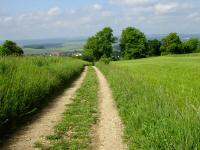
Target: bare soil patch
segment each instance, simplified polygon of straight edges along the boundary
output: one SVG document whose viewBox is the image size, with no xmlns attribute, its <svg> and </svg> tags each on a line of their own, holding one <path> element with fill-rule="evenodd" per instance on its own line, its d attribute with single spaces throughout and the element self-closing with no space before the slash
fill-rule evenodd
<svg viewBox="0 0 200 150">
<path fill-rule="evenodd" d="M 123 125 L 118 114 L 116 106 L 114 100 L 112 96 L 112 93 L 109 87 L 109 85 L 106 79 L 102 73 L 95 67 L 94 68 L 96 71 L 97 76 L 99 80 L 100 87 L 99 96 L 99 108 L 100 114 L 99 123 L 97 127 L 97 136 L 95 142 L 96 142 L 94 147 L 98 150 L 123 150 L 127 149 L 126 143 L 125 145 L 123 142 Z"/>
</svg>

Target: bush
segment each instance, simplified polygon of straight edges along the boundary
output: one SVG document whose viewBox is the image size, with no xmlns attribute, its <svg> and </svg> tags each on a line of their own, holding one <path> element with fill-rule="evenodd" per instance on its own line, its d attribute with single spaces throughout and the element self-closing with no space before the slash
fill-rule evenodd
<svg viewBox="0 0 200 150">
<path fill-rule="evenodd" d="M 2 46 L 0 48 L 0 55 L 3 56 L 7 56 L 11 55 L 15 56 L 19 56 L 23 55 L 24 52 L 23 51 L 21 47 L 20 47 L 14 42 L 6 40 Z"/>
<path fill-rule="evenodd" d="M 103 62 L 105 64 L 110 64 L 111 59 L 104 56 L 100 59 L 100 62 Z"/>
</svg>

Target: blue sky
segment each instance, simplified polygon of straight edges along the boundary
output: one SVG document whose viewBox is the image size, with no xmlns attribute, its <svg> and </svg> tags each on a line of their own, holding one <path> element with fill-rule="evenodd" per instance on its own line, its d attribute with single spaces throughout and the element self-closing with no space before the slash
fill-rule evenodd
<svg viewBox="0 0 200 150">
<path fill-rule="evenodd" d="M 95 0 L 97 1 L 91 0 L 0 0 L 1 4 L 0 6 L 1 10 L 11 11 L 11 13 L 21 13 L 31 11 L 43 10 L 51 8 L 56 6 L 57 7 L 68 9 L 73 8 L 79 8 L 83 7 L 88 6 L 94 3 L 101 3 L 105 0 Z"/>
<path fill-rule="evenodd" d="M 116 35 L 120 35 L 122 29 L 128 26 L 133 26 L 140 29 L 147 34 L 160 34 L 172 32 L 185 33 L 200 33 L 200 1 L 196 0 L 0 0 L 0 40 L 11 39 L 26 39 L 49 38 L 53 38 L 62 37 L 71 38 L 83 36 L 89 36 L 106 26 L 111 26 L 114 30 Z"/>
</svg>

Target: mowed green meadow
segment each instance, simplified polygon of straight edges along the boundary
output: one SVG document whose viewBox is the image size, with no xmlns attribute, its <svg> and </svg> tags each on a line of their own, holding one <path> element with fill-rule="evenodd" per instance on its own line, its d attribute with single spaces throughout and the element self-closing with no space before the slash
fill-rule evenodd
<svg viewBox="0 0 200 150">
<path fill-rule="evenodd" d="M 99 63 L 97 65 L 107 78 L 113 92 L 113 96 L 116 101 L 119 112 L 125 127 L 125 137 L 130 149 L 200 149 L 200 56 L 182 55 L 184 56 L 170 56 L 150 58 L 129 61 L 113 62 L 111 64 L 107 65 Z"/>
<path fill-rule="evenodd" d="M 2 57 L 0 60 L 0 135 L 2 135 L 4 131 L 8 132 L 6 129 L 8 125 L 17 126 L 15 122 L 21 119 L 25 116 L 29 115 L 37 110 L 41 103 L 44 103 L 46 97 L 53 93 L 58 92 L 63 89 L 63 87 L 70 83 L 77 76 L 81 73 L 84 67 L 87 63 L 83 61 L 77 59 L 65 58 L 43 57 Z"/>
</svg>

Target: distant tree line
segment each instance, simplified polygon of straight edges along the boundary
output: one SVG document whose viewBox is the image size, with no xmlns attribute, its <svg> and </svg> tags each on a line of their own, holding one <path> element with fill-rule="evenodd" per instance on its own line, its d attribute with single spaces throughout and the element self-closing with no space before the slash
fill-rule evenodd
<svg viewBox="0 0 200 150">
<path fill-rule="evenodd" d="M 36 44 L 24 45 L 23 48 L 39 49 L 43 49 L 54 48 L 58 48 L 63 47 L 63 44 L 61 43 L 47 43 L 45 44 Z"/>
<path fill-rule="evenodd" d="M 142 33 L 139 29 L 132 27 L 126 27 L 122 32 L 122 34 L 120 40 L 120 46 L 122 57 L 125 59 L 135 59 L 149 57 L 153 56 L 157 56 L 173 54 L 184 54 L 191 53 L 200 52 L 200 43 L 199 39 L 193 38 L 186 42 L 182 42 L 178 34 L 176 33 L 171 33 L 160 41 L 160 40 L 157 39 L 149 40 L 148 41 L 144 33 Z M 113 53 L 113 49 L 112 44 L 113 43 L 117 40 L 117 38 L 113 36 L 113 30 L 109 27 L 105 27 L 102 31 L 98 32 L 95 36 L 90 37 L 84 47 L 84 59 L 92 61 L 96 60 L 97 61 L 101 59 L 102 58 L 107 58 L 111 57 Z"/>
<path fill-rule="evenodd" d="M 18 46 L 15 42 L 7 40 L 2 44 L 4 45 L 0 46 L 0 56 L 8 56 L 10 55 L 19 56 L 23 55 L 24 52 L 23 52 L 22 48 Z"/>
</svg>

